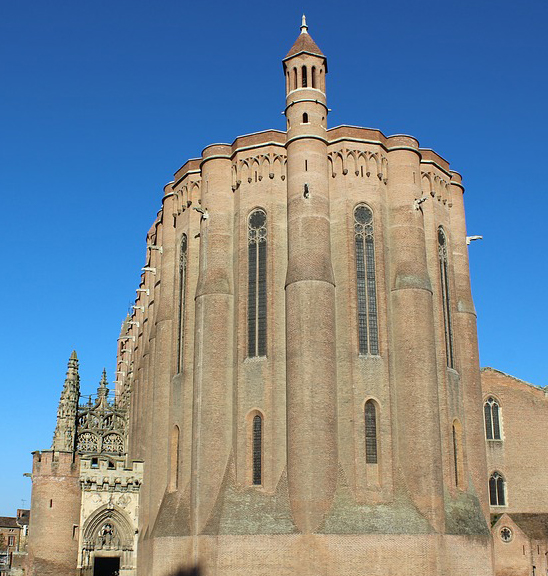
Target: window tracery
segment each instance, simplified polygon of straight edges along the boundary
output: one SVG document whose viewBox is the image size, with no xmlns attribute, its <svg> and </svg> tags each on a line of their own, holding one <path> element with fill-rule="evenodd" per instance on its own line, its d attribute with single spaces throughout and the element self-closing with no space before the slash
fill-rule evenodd
<svg viewBox="0 0 548 576">
<path fill-rule="evenodd" d="M 489 486 L 490 506 L 506 506 L 506 484 L 504 479 L 502 475 L 498 472 L 494 472 L 490 477 L 489 482 Z"/>
<path fill-rule="evenodd" d="M 489 397 L 484 405 L 484 415 L 486 435 L 486 439 L 491 440 L 501 440 L 500 410 L 499 404 L 493 397 Z"/>
<path fill-rule="evenodd" d="M 376 284 L 374 236 L 373 223 L 373 214 L 370 208 L 364 204 L 359 204 L 354 211 L 354 227 L 356 266 L 357 288 L 358 320 L 359 355 L 379 355 Z"/>
<path fill-rule="evenodd" d="M 88 432 L 83 433 L 78 435 L 77 448 L 78 452 L 96 452 L 98 448 L 98 439 L 96 435 L 92 433 Z"/>
<path fill-rule="evenodd" d="M 123 441 L 121 436 L 117 434 L 107 434 L 103 439 L 102 447 L 102 451 L 105 452 L 117 454 L 122 454 L 124 451 Z"/>
<path fill-rule="evenodd" d="M 265 211 L 261 209 L 256 209 L 250 215 L 248 221 L 248 357 L 266 356 L 267 287 L 266 282 L 267 250 L 267 217 Z"/>
</svg>

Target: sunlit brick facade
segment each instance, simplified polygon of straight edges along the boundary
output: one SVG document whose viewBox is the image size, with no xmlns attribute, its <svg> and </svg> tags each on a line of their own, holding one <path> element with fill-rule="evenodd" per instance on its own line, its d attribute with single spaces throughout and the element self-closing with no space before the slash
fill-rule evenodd
<svg viewBox="0 0 548 576">
<path fill-rule="evenodd" d="M 304 20 L 300 35 L 284 60 L 280 81 L 286 95 L 286 131 L 270 130 L 238 137 L 232 144 L 213 144 L 184 164 L 165 187 L 161 209 L 147 236 L 147 254 L 133 310 L 123 323 L 117 354 L 117 397 L 124 410 L 124 450 L 105 484 L 100 505 L 108 512 L 109 481 L 115 486 L 118 471 L 138 477 L 144 462 L 143 484 L 135 483 L 128 517 L 136 526 L 132 543 L 126 526 L 127 564 L 120 560 L 120 575 L 166 576 L 198 564 L 207 576 L 267 575 L 438 576 L 494 576 L 492 528 L 489 479 L 498 453 L 497 434 L 494 405 L 484 398 L 478 358 L 476 319 L 470 285 L 462 179 L 441 156 L 406 135 L 386 136 L 378 130 L 349 126 L 327 127 L 326 57 L 311 38 Z M 93 474 L 89 452 L 85 464 L 75 468 L 68 456 L 61 458 L 69 494 L 73 494 L 82 526 L 93 526 L 86 549 L 81 536 L 66 546 L 71 557 L 58 574 L 91 574 L 112 576 L 101 558 L 122 558 L 122 549 L 97 547 L 105 522 L 83 496 Z M 57 442 L 78 443 L 78 422 L 73 426 L 74 411 L 60 411 L 63 424 L 56 432 Z M 35 456 L 34 489 L 39 491 L 42 465 Z"/>
</svg>

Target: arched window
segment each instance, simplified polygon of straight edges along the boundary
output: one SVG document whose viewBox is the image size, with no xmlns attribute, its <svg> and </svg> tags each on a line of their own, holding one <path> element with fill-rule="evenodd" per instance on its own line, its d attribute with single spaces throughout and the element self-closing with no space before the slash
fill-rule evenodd
<svg viewBox="0 0 548 576">
<path fill-rule="evenodd" d="M 293 68 L 293 89 L 297 89 L 298 85 L 298 76 L 297 69 L 295 68 Z"/>
<path fill-rule="evenodd" d="M 256 209 L 250 215 L 248 221 L 248 357 L 266 356 L 267 287 L 266 282 L 267 244 L 266 213 L 261 209 Z"/>
<path fill-rule="evenodd" d="M 484 405 L 484 413 L 485 421 L 486 439 L 491 440 L 501 440 L 500 411 L 500 407 L 497 401 L 493 397 L 489 397 Z"/>
<path fill-rule="evenodd" d="M 317 88 L 316 68 L 314 65 L 311 69 L 311 80 L 312 88 Z"/>
<path fill-rule="evenodd" d="M 252 423 L 252 481 L 253 485 L 262 485 L 262 419 L 260 415 L 254 415 Z"/>
<path fill-rule="evenodd" d="M 441 287 L 444 322 L 446 353 L 446 358 L 447 366 L 451 368 L 455 367 L 451 311 L 451 307 L 448 272 L 448 262 L 447 239 L 443 227 L 438 227 L 438 249 L 440 272 Z"/>
<path fill-rule="evenodd" d="M 494 472 L 490 477 L 489 482 L 489 486 L 490 506 L 506 506 L 505 489 L 506 491 L 505 481 L 502 475 L 498 472 Z"/>
<path fill-rule="evenodd" d="M 307 113 L 303 113 L 303 115 L 302 122 L 305 123 L 309 123 L 309 118 Z"/>
<path fill-rule="evenodd" d="M 357 287 L 358 326 L 359 346 L 359 353 L 363 355 L 371 354 L 376 356 L 379 352 L 376 292 L 375 259 L 373 227 L 373 214 L 368 206 L 361 204 L 354 209 L 354 226 L 356 265 Z"/>
<path fill-rule="evenodd" d="M 364 413 L 365 419 L 365 433 L 366 455 L 366 464 L 377 464 L 378 462 L 377 412 L 375 404 L 372 400 L 368 400 L 365 405 Z"/>
<path fill-rule="evenodd" d="M 170 448 L 170 490 L 173 491 L 177 490 L 178 486 L 179 464 L 179 440 L 180 432 L 179 428 L 176 424 L 172 430 Z"/>
<path fill-rule="evenodd" d="M 183 367 L 184 345 L 185 311 L 187 264 L 187 254 L 188 242 L 186 234 L 182 235 L 180 250 L 179 273 L 179 299 L 178 322 L 177 373 L 181 372 Z"/>
<path fill-rule="evenodd" d="M 308 83 L 307 80 L 307 70 L 306 66 L 302 66 L 302 87 L 305 88 L 306 88 Z"/>
</svg>

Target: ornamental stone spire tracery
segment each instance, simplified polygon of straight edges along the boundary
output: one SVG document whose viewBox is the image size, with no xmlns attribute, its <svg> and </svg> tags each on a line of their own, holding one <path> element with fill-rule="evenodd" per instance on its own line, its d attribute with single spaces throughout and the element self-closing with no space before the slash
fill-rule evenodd
<svg viewBox="0 0 548 576">
<path fill-rule="evenodd" d="M 74 451 L 75 445 L 78 404 L 80 389 L 77 353 L 73 351 L 68 362 L 66 377 L 58 408 L 57 418 L 57 422 L 52 445 L 52 450 L 70 452 Z"/>
</svg>

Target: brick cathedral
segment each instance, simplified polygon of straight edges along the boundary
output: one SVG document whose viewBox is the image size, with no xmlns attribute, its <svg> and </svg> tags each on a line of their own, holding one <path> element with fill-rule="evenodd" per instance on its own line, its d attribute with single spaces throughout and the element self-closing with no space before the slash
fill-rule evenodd
<svg viewBox="0 0 548 576">
<path fill-rule="evenodd" d="M 183 165 L 165 187 L 161 208 L 147 236 L 147 256 L 132 314 L 124 321 L 118 344 L 115 396 L 110 395 L 105 373 L 94 397 L 81 401 L 76 352 L 70 358 L 51 450 L 34 453 L 28 573 L 34 576 L 168 576 L 199 564 L 205 576 L 332 576 L 477 576 L 546 574 L 548 518 L 544 513 L 548 486 L 541 467 L 528 465 L 518 435 L 546 453 L 548 398 L 543 390 L 491 369 L 480 372 L 475 310 L 471 295 L 462 181 L 446 160 L 408 135 L 386 136 L 378 130 L 349 126 L 327 127 L 326 57 L 310 36 L 304 17 L 300 35 L 283 60 L 287 131 L 268 130 L 236 138 L 232 144 L 214 144 Z M 522 430 L 527 417 L 539 422 L 535 431 Z"/>
</svg>

